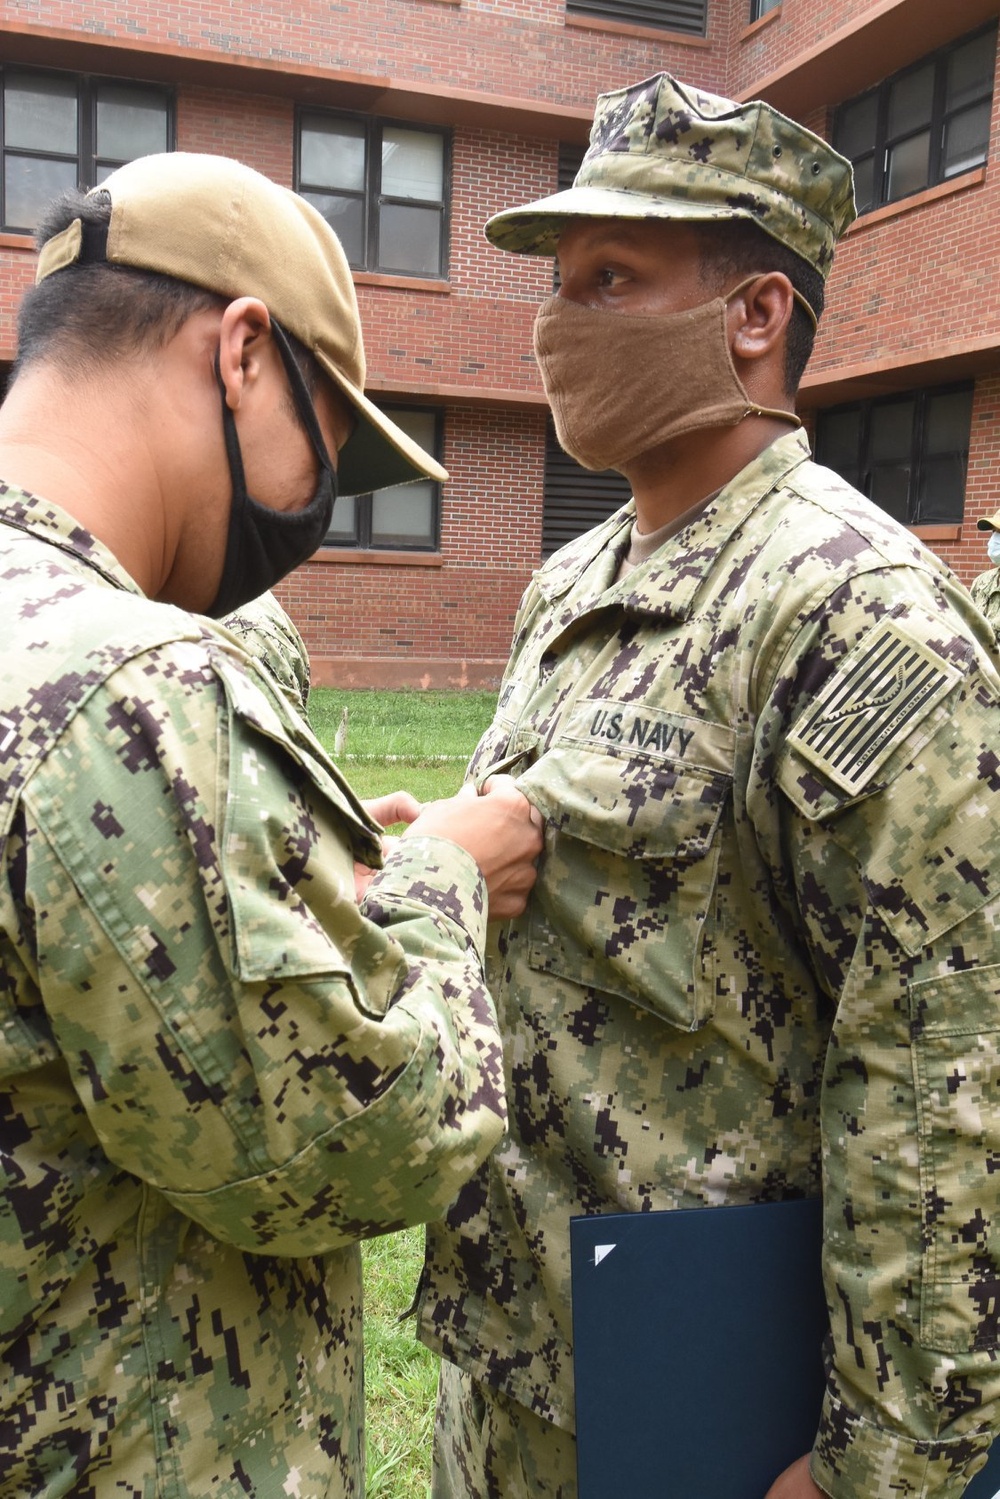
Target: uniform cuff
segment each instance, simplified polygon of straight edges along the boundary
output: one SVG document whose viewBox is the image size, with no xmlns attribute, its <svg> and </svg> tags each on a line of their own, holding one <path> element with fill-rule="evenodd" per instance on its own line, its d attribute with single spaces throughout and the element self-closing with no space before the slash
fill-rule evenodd
<svg viewBox="0 0 1000 1499">
<path fill-rule="evenodd" d="M 833 1499 L 916 1499 L 961 1499 L 969 1482 L 985 1464 L 989 1447 L 989 1434 L 975 1433 L 945 1441 L 912 1439 L 884 1429 L 856 1414 L 827 1388 L 821 1423 L 809 1467 L 814 1481 Z"/>
<path fill-rule="evenodd" d="M 485 950 L 488 900 L 485 881 L 474 858 L 456 843 L 436 836 L 404 836 L 391 845 L 383 866 L 369 884 L 362 906 L 363 913 L 385 927 L 401 916 L 414 913 L 414 906 L 428 909 L 463 928 L 481 958 Z"/>
</svg>

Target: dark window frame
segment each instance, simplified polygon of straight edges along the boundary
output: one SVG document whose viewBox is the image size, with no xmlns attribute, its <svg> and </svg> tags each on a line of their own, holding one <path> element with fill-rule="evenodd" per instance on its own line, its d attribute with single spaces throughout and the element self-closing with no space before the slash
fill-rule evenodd
<svg viewBox="0 0 1000 1499">
<path fill-rule="evenodd" d="M 942 385 L 898 391 L 890 395 L 825 408 L 817 413 L 814 447 L 817 462 L 834 467 L 824 450 L 822 427 L 825 416 L 859 414 L 856 451 L 858 459 L 856 474 L 847 480 L 870 498 L 873 475 L 878 465 L 872 455 L 872 419 L 876 410 L 912 403 L 913 407 L 907 492 L 906 518 L 899 523 L 912 527 L 939 524 L 960 524 L 964 518 L 965 498 L 968 479 L 968 460 L 971 441 L 971 422 L 975 385 L 973 380 L 963 380 Z M 922 467 L 936 456 L 926 451 L 929 407 L 934 398 L 959 394 L 969 394 L 969 432 L 965 448 L 962 492 L 954 514 L 922 515 L 920 509 Z"/>
<path fill-rule="evenodd" d="M 452 196 L 452 160 L 453 132 L 445 126 L 302 105 L 296 108 L 294 140 L 294 189 L 303 196 L 332 194 L 362 202 L 364 251 L 361 262 L 350 261 L 352 269 L 387 276 L 403 276 L 431 280 L 448 280 L 449 273 Z M 364 129 L 365 151 L 365 187 L 361 190 L 345 189 L 303 180 L 301 165 L 303 129 L 315 118 L 360 124 Z M 442 198 L 436 202 L 383 194 L 381 190 L 382 164 L 382 134 L 385 127 L 439 136 L 442 141 Z M 380 262 L 380 228 L 382 207 L 396 205 L 411 207 L 415 205 L 439 210 L 441 227 L 439 268 L 433 272 L 382 266 Z"/>
<path fill-rule="evenodd" d="M 946 129 L 949 122 L 975 105 L 993 99 L 992 74 L 988 89 L 976 98 L 949 108 L 947 98 L 947 72 L 950 57 L 961 48 L 991 32 L 996 36 L 999 23 L 992 21 L 969 32 L 884 79 L 873 88 L 842 102 L 834 113 L 831 141 L 836 149 L 842 150 L 842 131 L 849 111 L 871 100 L 875 100 L 876 114 L 872 145 L 852 156 L 856 177 L 870 162 L 872 174 L 872 201 L 859 209 L 860 214 L 870 212 L 950 180 L 973 168 L 965 167 L 955 173 L 945 174 L 943 162 Z M 934 66 L 930 123 L 909 124 L 890 134 L 889 114 L 893 88 L 929 66 Z M 926 131 L 930 133 L 927 183 L 895 197 L 889 197 L 890 152 Z M 981 166 L 988 159 L 988 139 Z"/>
<path fill-rule="evenodd" d="M 409 552 L 426 555 L 440 551 L 442 484 L 438 481 L 429 479 L 421 481 L 431 486 L 431 535 L 429 541 L 412 542 L 373 540 L 372 531 L 373 495 L 379 491 L 364 492 L 353 496 L 355 504 L 354 531 L 351 537 L 324 538 L 321 546 L 323 550 Z M 443 448 L 444 426 L 444 407 L 414 402 L 398 402 L 382 406 L 386 414 L 399 424 L 399 413 L 409 411 L 434 414 L 434 440 L 431 455 L 440 461 Z"/>
<path fill-rule="evenodd" d="M 750 20 L 751 24 L 781 7 L 782 0 L 750 0 Z"/>
<path fill-rule="evenodd" d="M 708 0 L 566 0 L 567 15 L 581 15 L 622 24 L 640 26 L 702 37 L 707 36 Z"/>
<path fill-rule="evenodd" d="M 134 158 L 103 156 L 97 153 L 97 109 L 101 87 L 110 85 L 147 90 L 164 100 L 166 116 L 166 151 L 176 150 L 176 90 L 171 86 L 145 79 L 98 74 L 80 73 L 69 70 L 39 67 L 29 64 L 11 63 L 0 66 L 0 232 L 32 236 L 35 226 L 12 225 L 7 222 L 6 187 L 8 157 L 75 164 L 77 169 L 76 185 L 84 189 L 96 186 L 98 172 L 104 168 L 115 168 Z M 77 105 L 77 140 L 75 153 L 20 146 L 8 146 L 6 136 L 6 84 L 12 76 L 54 77 L 75 82 Z"/>
</svg>

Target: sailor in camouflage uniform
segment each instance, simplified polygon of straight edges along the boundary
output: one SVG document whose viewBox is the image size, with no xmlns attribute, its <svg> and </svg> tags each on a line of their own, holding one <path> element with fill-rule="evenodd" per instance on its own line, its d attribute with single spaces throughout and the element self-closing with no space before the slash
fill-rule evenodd
<svg viewBox="0 0 1000 1499">
<path fill-rule="evenodd" d="M 1000 1415 L 1000 941 L 1000 678 L 992 634 L 948 569 L 844 481 L 813 463 L 792 409 L 799 376 L 837 237 L 853 217 L 850 166 L 823 142 L 761 102 L 739 105 L 660 76 L 600 99 L 587 156 L 571 190 L 493 218 L 486 233 L 502 249 L 560 256 L 560 294 L 539 310 L 535 347 L 562 444 L 589 467 L 617 466 L 633 484 L 633 501 L 544 564 L 525 592 L 496 717 L 474 756 L 473 777 L 508 770 L 546 816 L 546 849 L 525 914 L 501 928 L 487 968 L 504 1035 L 510 1133 L 429 1236 L 420 1307 L 421 1336 L 444 1357 L 435 1448 L 434 1499 L 573 1499 L 574 1467 L 569 1227 L 572 1215 L 739 1204 L 823 1194 L 826 1282 L 831 1318 L 827 1391 L 814 1447 L 774 1482 L 770 1499 L 956 1499 L 982 1462 Z"/>
<path fill-rule="evenodd" d="M 1000 510 L 977 521 L 978 529 L 989 532 L 988 552 L 991 566 L 973 580 L 969 592 L 1000 638 Z"/>
<path fill-rule="evenodd" d="M 442 471 L 364 397 L 364 355 L 349 268 L 335 235 L 307 203 L 232 160 L 179 154 L 140 160 L 58 206 L 42 231 L 38 283 L 22 305 L 18 372 L 0 414 L 0 1144 L 2 1148 L 0 1490 L 6 1499 L 336 1499 L 364 1492 L 359 1239 L 439 1214 L 499 1137 L 504 1117 L 500 1044 L 482 970 L 486 915 L 521 909 L 541 843 L 539 815 L 508 782 L 428 808 L 382 858 L 380 827 L 353 794 L 273 676 L 268 653 L 214 623 L 264 591 L 316 546 L 328 527 L 335 469 L 352 490 Z M 360 908 L 355 898 L 354 861 L 378 868 Z"/>
</svg>

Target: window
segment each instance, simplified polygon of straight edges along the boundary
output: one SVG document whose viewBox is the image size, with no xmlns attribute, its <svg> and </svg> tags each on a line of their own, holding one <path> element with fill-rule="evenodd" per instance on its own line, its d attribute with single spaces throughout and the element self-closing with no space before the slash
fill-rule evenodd
<svg viewBox="0 0 1000 1499">
<path fill-rule="evenodd" d="M 841 106 L 834 120 L 833 144 L 854 164 L 856 204 L 861 213 L 918 192 L 983 164 L 987 158 L 997 37 L 996 22 L 886 80 L 877 87 Z"/>
<path fill-rule="evenodd" d="M 707 0 L 567 0 L 567 14 L 587 15 L 607 20 L 682 32 L 699 36 L 706 35 Z"/>
<path fill-rule="evenodd" d="M 155 85 L 9 67 L 3 71 L 2 118 L 3 167 L 1 223 L 5 230 L 32 231 L 50 200 L 65 190 L 98 185 L 118 166 L 137 157 L 173 149 L 173 106 L 170 92 Z"/>
<path fill-rule="evenodd" d="M 751 22 L 761 19 L 765 15 L 778 8 L 781 4 L 781 0 L 751 0 L 751 11 L 750 18 Z"/>
<path fill-rule="evenodd" d="M 357 269 L 440 278 L 446 275 L 449 141 L 445 131 L 399 125 L 393 122 L 304 111 L 299 118 L 297 136 L 297 190 L 318 208 L 340 238 L 350 264 Z"/>
<path fill-rule="evenodd" d="M 596 472 L 583 468 L 560 447 L 551 419 L 547 427 L 544 475 L 542 556 L 548 557 L 559 548 L 609 517 L 631 498 L 631 487 L 624 476 L 613 470 Z"/>
<path fill-rule="evenodd" d="M 816 461 L 829 466 L 904 525 L 960 522 L 963 516 L 965 483 L 970 437 L 973 387 L 970 383 L 829 409 L 819 414 L 816 430 Z"/>
<path fill-rule="evenodd" d="M 324 545 L 357 549 L 436 550 L 439 544 L 440 485 L 430 478 L 352 496 L 338 495 Z M 427 407 L 386 409 L 393 421 L 431 455 L 440 459 L 442 421 L 440 411 Z"/>
</svg>

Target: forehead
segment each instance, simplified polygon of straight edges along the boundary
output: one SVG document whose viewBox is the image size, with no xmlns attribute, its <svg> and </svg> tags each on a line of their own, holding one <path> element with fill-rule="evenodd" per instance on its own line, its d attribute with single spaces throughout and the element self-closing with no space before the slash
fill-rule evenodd
<svg viewBox="0 0 1000 1499">
<path fill-rule="evenodd" d="M 678 261 L 697 260 L 699 255 L 699 230 L 690 224 L 664 219 L 642 219 L 638 220 L 577 218 L 570 220 L 559 237 L 556 253 L 561 260 L 565 255 L 588 254 L 633 254 L 668 261 L 676 267 Z"/>
</svg>

